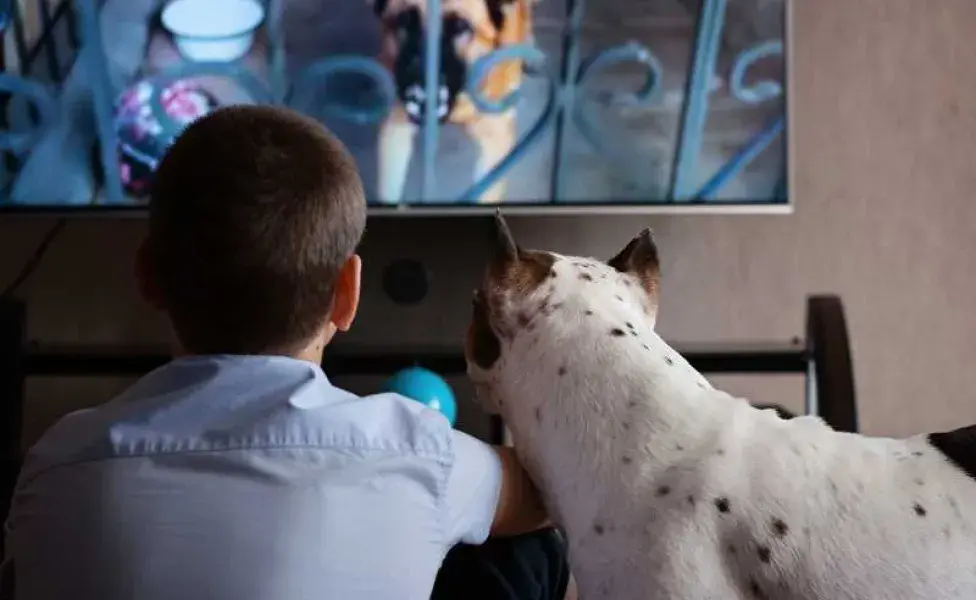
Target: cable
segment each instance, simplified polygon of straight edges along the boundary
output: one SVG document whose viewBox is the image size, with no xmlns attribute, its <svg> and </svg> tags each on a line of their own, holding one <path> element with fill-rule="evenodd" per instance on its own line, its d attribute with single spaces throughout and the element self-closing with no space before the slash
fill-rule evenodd
<svg viewBox="0 0 976 600">
<path fill-rule="evenodd" d="M 0 299 L 7 298 L 15 293 L 30 277 L 39 265 L 44 256 L 52 243 L 62 231 L 67 223 L 66 219 L 61 218 L 50 228 L 37 246 L 32 254 L 24 264 L 19 273 L 6 287 L 0 295 Z"/>
</svg>

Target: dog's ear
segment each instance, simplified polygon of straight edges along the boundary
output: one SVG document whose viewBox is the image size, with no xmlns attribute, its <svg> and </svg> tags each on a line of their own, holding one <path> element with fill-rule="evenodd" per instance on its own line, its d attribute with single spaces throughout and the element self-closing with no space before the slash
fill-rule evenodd
<svg viewBox="0 0 976 600">
<path fill-rule="evenodd" d="M 638 277 L 646 291 L 654 296 L 658 290 L 660 275 L 660 267 L 658 251 L 650 229 L 646 228 L 626 245 L 618 254 L 608 261 L 608 265 L 620 272 L 634 275 Z"/>
<path fill-rule="evenodd" d="M 492 262 L 497 266 L 507 265 L 518 262 L 520 251 L 504 218 L 501 213 L 500 209 L 496 209 L 494 219 L 494 242 Z"/>
<path fill-rule="evenodd" d="M 547 279 L 553 276 L 554 257 L 551 253 L 522 249 L 516 243 L 507 224 L 501 214 L 500 210 L 496 209 L 494 224 L 492 255 L 489 265 L 488 274 L 492 291 L 502 290 L 513 296 L 523 296 L 536 290 Z"/>
</svg>

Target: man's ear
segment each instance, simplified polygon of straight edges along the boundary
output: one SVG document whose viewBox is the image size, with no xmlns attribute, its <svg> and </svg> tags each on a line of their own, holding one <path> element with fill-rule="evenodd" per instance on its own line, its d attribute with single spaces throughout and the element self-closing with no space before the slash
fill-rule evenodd
<svg viewBox="0 0 976 600">
<path fill-rule="evenodd" d="M 658 251 L 650 229 L 644 229 L 623 248 L 618 254 L 608 261 L 608 265 L 620 272 L 630 274 L 637 277 L 648 294 L 656 297 L 659 289 L 660 267 Z"/>
<path fill-rule="evenodd" d="M 362 260 L 357 254 L 353 254 L 341 267 L 336 281 L 330 320 L 338 331 L 345 332 L 350 329 L 355 319 L 360 301 Z"/>
<path fill-rule="evenodd" d="M 159 310 L 166 310 L 165 302 L 158 283 L 158 273 L 156 260 L 153 254 L 148 238 L 146 238 L 140 244 L 137 250 L 134 265 L 134 273 L 141 297 L 153 308 Z"/>
</svg>

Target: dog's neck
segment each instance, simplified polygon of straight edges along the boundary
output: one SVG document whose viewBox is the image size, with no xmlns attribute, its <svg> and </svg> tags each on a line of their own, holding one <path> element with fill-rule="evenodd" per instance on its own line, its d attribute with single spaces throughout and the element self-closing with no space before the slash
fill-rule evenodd
<svg viewBox="0 0 976 600">
<path fill-rule="evenodd" d="M 534 478 L 549 494 L 550 509 L 563 527 L 583 531 L 597 526 L 616 503 L 652 494 L 665 471 L 677 463 L 706 451 L 716 443 L 714 434 L 737 402 L 713 388 L 688 362 L 653 333 L 627 339 L 627 351 L 594 352 L 559 369 L 557 378 L 538 377 L 539 385 L 507 397 L 533 397 L 533 402 L 505 408 L 504 412 L 531 410 L 535 414 L 511 415 L 513 441 Z"/>
</svg>

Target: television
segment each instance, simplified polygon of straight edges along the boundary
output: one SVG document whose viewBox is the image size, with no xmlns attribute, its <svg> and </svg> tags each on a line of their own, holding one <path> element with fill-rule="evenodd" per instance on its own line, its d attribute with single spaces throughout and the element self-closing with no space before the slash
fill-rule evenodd
<svg viewBox="0 0 976 600">
<path fill-rule="evenodd" d="M 480 214 L 501 205 L 510 213 L 569 212 L 790 212 L 788 104 L 789 0 L 325 0 L 0 0 L 3 72 L 0 76 L 0 212 L 142 213 L 156 162 L 186 124 L 222 106 L 239 103 L 271 103 L 292 107 L 321 121 L 344 141 L 358 161 L 372 214 Z"/>
</svg>

